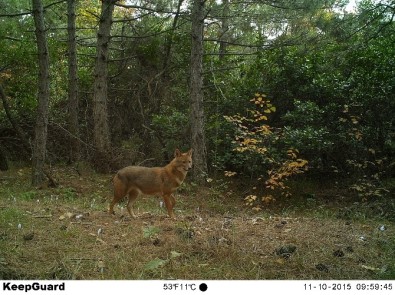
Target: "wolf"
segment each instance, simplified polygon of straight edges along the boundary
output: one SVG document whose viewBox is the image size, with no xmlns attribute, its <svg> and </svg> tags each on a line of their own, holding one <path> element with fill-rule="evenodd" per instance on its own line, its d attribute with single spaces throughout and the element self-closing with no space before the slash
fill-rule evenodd
<svg viewBox="0 0 395 295">
<path fill-rule="evenodd" d="M 134 218 L 136 218 L 132 207 L 134 202 L 140 194 L 153 195 L 162 195 L 169 217 L 173 219 L 176 219 L 173 209 L 175 205 L 176 201 L 172 194 L 183 182 L 188 172 L 192 167 L 192 154 L 193 150 L 191 149 L 185 153 L 183 153 L 177 148 L 174 153 L 174 158 L 170 163 L 163 167 L 153 167 L 129 166 L 122 169 L 117 172 L 113 179 L 114 195 L 113 199 L 109 207 L 109 213 L 114 214 L 114 205 L 117 203 L 127 195 L 128 197 L 127 209 L 130 215 Z"/>
</svg>

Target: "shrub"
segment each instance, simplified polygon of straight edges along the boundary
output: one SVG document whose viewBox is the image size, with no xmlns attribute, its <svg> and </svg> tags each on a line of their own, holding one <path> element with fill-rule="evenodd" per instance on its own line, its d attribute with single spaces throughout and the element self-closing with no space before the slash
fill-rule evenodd
<svg viewBox="0 0 395 295">
<path fill-rule="evenodd" d="M 280 128 L 273 128 L 266 123 L 270 114 L 276 111 L 276 107 L 272 104 L 265 94 L 257 93 L 250 101 L 256 106 L 252 109 L 248 109 L 248 116 L 242 116 L 239 114 L 232 116 L 225 116 L 226 120 L 233 123 L 236 129 L 236 134 L 234 142 L 234 150 L 239 153 L 247 153 L 256 160 L 263 159 L 263 162 L 257 162 L 263 164 L 267 172 L 267 177 L 259 177 L 257 181 L 262 181 L 264 186 L 264 194 L 261 198 L 255 195 L 250 195 L 245 198 L 246 205 L 251 206 L 255 211 L 259 211 L 261 207 L 270 203 L 275 200 L 271 193 L 275 192 L 284 196 L 290 196 L 290 192 L 289 188 L 285 183 L 288 179 L 294 175 L 302 173 L 307 169 L 308 160 L 298 158 L 298 150 L 284 143 L 284 131 Z M 225 176 L 233 176 L 233 173 L 226 171 Z"/>
</svg>

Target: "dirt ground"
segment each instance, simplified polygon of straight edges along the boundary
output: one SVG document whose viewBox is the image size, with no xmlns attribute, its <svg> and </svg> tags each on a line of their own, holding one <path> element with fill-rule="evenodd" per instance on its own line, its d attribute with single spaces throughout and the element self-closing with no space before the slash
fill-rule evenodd
<svg viewBox="0 0 395 295">
<path fill-rule="evenodd" d="M 176 197 L 178 201 L 176 208 L 177 220 L 168 219 L 157 198 L 143 197 L 137 201 L 138 219 L 132 219 L 127 216 L 124 204 L 116 207 L 116 215 L 109 215 L 106 210 L 108 203 L 108 176 L 70 177 L 60 188 L 35 190 L 29 189 L 24 176 L 28 172 L 12 171 L 9 180 L 2 181 L 0 200 L 0 279 L 394 279 L 395 227 L 393 222 L 381 219 L 361 218 L 356 215 L 345 218 L 316 201 L 314 205 L 308 203 L 299 205 L 305 209 L 279 212 L 269 210 L 254 214 L 243 208 L 242 198 L 225 199 L 231 197 L 217 192 L 191 193 L 195 188 L 183 189 Z M 309 211 L 305 208 L 318 209 Z"/>
</svg>

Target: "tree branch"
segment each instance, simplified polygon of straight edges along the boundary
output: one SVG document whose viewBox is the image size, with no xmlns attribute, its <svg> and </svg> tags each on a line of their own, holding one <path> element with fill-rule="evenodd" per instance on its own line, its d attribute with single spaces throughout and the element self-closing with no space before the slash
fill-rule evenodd
<svg viewBox="0 0 395 295">
<path fill-rule="evenodd" d="M 28 140 L 23 131 L 12 117 L 9 105 L 7 101 L 5 93 L 3 89 L 2 85 L 0 85 L 0 97 L 7 117 L 18 136 L 21 140 L 24 147 L 28 152 L 32 152 L 32 148 L 30 145 Z"/>
</svg>

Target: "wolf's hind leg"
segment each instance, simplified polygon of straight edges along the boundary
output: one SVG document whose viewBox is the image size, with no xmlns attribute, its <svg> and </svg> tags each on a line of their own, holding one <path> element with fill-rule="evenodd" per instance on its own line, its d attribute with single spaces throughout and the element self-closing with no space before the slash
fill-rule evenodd
<svg viewBox="0 0 395 295">
<path fill-rule="evenodd" d="M 129 196 L 128 202 L 127 206 L 127 209 L 132 218 L 136 218 L 136 214 L 135 216 L 132 206 L 133 208 L 133 204 L 138 196 L 139 196 L 139 191 L 137 190 L 132 190 L 128 192 Z"/>
<path fill-rule="evenodd" d="M 109 210 L 108 210 L 110 214 L 115 214 L 114 209 L 114 205 L 124 198 L 127 193 L 126 187 L 120 178 L 119 178 L 117 174 L 113 179 L 114 194 L 113 199 L 110 204 L 109 206 Z"/>
</svg>

